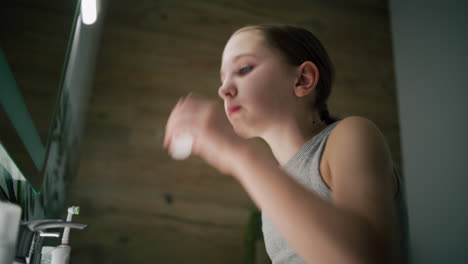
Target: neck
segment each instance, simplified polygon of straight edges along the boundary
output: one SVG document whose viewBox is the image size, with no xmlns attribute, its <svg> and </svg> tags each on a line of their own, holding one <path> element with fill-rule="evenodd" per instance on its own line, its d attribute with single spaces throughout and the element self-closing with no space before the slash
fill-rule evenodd
<svg viewBox="0 0 468 264">
<path fill-rule="evenodd" d="M 300 149 L 304 144 L 314 136 L 321 132 L 327 125 L 318 118 L 318 114 L 314 113 L 314 115 L 297 119 L 279 123 L 277 127 L 272 128 L 267 131 L 261 136 L 269 145 L 276 159 L 281 166 L 285 165 Z"/>
</svg>

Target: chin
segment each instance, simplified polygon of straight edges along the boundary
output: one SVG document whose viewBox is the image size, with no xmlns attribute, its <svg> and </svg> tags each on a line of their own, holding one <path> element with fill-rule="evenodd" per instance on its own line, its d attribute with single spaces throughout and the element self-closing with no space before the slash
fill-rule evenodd
<svg viewBox="0 0 468 264">
<path fill-rule="evenodd" d="M 247 129 L 244 128 L 244 129 L 238 126 L 233 126 L 234 130 L 235 133 L 240 137 L 246 139 L 250 139 L 255 137 L 258 135 L 256 135 Z"/>
</svg>

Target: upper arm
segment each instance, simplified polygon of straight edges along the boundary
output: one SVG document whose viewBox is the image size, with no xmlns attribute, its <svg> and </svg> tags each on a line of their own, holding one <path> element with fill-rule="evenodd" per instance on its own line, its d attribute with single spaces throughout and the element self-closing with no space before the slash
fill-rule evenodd
<svg viewBox="0 0 468 264">
<path fill-rule="evenodd" d="M 355 215 L 366 221 L 385 245 L 390 246 L 394 241 L 394 230 L 396 218 L 394 214 L 393 193 L 393 164 L 390 153 L 383 136 L 375 125 L 370 121 L 361 117 L 348 117 L 340 122 L 331 132 L 327 141 L 327 164 L 331 179 L 332 201 L 335 206 Z"/>
</svg>

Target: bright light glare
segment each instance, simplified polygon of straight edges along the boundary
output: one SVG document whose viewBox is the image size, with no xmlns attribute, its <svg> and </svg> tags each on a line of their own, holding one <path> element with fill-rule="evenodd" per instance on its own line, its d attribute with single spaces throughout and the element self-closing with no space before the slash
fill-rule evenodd
<svg viewBox="0 0 468 264">
<path fill-rule="evenodd" d="M 96 0 L 81 0 L 81 10 L 82 20 L 84 24 L 89 25 L 94 24 L 97 19 L 97 7 Z"/>
</svg>

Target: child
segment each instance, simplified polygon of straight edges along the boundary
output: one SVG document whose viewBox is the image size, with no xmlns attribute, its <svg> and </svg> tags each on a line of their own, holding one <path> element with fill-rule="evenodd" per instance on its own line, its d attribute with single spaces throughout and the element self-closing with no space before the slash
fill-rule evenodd
<svg viewBox="0 0 468 264">
<path fill-rule="evenodd" d="M 371 121 L 357 116 L 348 117 L 338 121 L 329 116 L 326 101 L 330 93 L 333 76 L 333 69 L 327 53 L 317 38 L 310 32 L 302 28 L 286 25 L 256 25 L 242 28 L 235 32 L 226 44 L 222 58 L 220 96 L 223 100 L 226 117 L 218 103 L 191 94 L 180 100 L 174 108 L 167 122 L 164 146 L 169 149 L 175 137 L 189 133 L 193 139 L 192 152 L 223 173 L 232 175 L 238 180 L 262 212 L 263 230 L 267 252 L 274 263 L 404 263 L 406 234 L 406 218 L 402 186 L 394 169 L 389 150 L 381 133 Z M 273 154 L 264 152 L 249 140 L 255 136 L 265 140 L 271 148 Z"/>
</svg>

